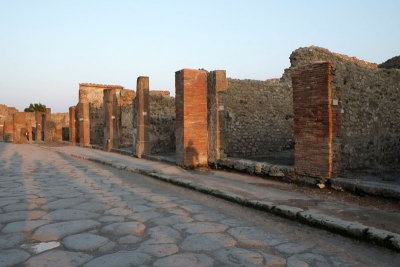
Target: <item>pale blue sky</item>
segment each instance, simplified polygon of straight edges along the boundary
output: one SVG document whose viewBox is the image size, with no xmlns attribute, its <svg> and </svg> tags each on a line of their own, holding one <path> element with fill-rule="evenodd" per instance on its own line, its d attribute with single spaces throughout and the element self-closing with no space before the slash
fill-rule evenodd
<svg viewBox="0 0 400 267">
<path fill-rule="evenodd" d="M 51 1 L 35 0 L 0 0 L 0 103 L 16 107 L 21 110 L 32 102 L 40 102 L 52 108 L 53 112 L 65 112 L 78 101 L 78 84 L 84 82 L 116 84 L 135 90 L 137 76 L 150 76 L 150 90 L 169 90 L 174 94 L 174 71 L 184 68 L 226 69 L 228 77 L 244 79 L 264 79 L 280 77 L 284 69 L 289 67 L 289 54 L 299 47 L 314 45 L 376 63 L 380 63 L 400 53 L 400 0 L 383 0 L 291 1 L 248 0 L 244 1 L 222 0 L 125 1 L 121 0 L 55 0 Z"/>
</svg>

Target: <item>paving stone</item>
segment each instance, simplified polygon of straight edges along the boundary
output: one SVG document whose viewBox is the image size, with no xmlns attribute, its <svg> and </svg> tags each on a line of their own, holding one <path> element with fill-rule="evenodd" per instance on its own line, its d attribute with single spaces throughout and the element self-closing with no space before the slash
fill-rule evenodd
<svg viewBox="0 0 400 267">
<path fill-rule="evenodd" d="M 38 227 L 51 222 L 47 220 L 33 220 L 31 221 L 21 221 L 9 223 L 2 229 L 2 232 L 5 233 L 26 232 L 30 232 L 37 228 Z"/>
<path fill-rule="evenodd" d="M 262 231 L 252 227 L 236 227 L 228 230 L 228 233 L 235 237 L 239 242 L 249 246 L 264 247 L 275 246 L 282 243 L 288 242 L 288 240 L 281 236 L 268 232 Z"/>
<path fill-rule="evenodd" d="M 149 229 L 149 233 L 151 237 L 152 242 L 155 243 L 176 243 L 181 239 L 181 235 L 179 232 L 172 228 L 168 226 L 160 225 L 162 226 L 157 226 Z"/>
<path fill-rule="evenodd" d="M 224 219 L 224 216 L 222 214 L 210 213 L 212 212 L 205 214 L 198 214 L 193 216 L 194 219 L 200 221 L 209 221 L 213 222 L 216 221 L 220 221 Z"/>
<path fill-rule="evenodd" d="M 102 253 L 111 251 L 115 248 L 116 244 L 115 242 L 111 241 L 102 246 L 97 249 L 98 252 Z"/>
<path fill-rule="evenodd" d="M 292 256 L 287 259 L 287 266 L 293 267 L 296 266 L 328 266 L 329 264 L 327 260 L 322 256 L 317 254 L 311 253 L 304 253 L 302 254 L 296 254 Z M 306 264 L 308 265 L 304 265 L 304 263 Z"/>
<path fill-rule="evenodd" d="M 61 244 L 60 242 L 56 241 L 53 241 L 49 242 L 31 243 L 23 244 L 22 243 L 21 248 L 23 248 L 33 253 L 33 254 L 37 254 L 45 251 L 59 247 Z"/>
<path fill-rule="evenodd" d="M 75 221 L 61 222 L 44 225 L 35 230 L 34 234 L 32 235 L 32 239 L 40 241 L 53 241 L 58 240 L 68 235 L 75 234 L 83 231 L 92 229 L 100 226 L 100 223 L 93 220 L 77 220 Z"/>
<path fill-rule="evenodd" d="M 285 244 L 281 244 L 275 247 L 279 252 L 289 254 L 297 254 L 303 252 L 308 249 L 311 248 L 304 245 L 299 244 L 295 243 L 283 243 Z"/>
<path fill-rule="evenodd" d="M 20 233 L 16 233 L 2 234 L 0 236 L 0 247 L 1 249 L 5 249 L 14 247 L 23 241 L 24 237 L 24 233 L 18 232 Z"/>
<path fill-rule="evenodd" d="M 13 266 L 23 262 L 24 261 L 28 258 L 29 258 L 30 254 L 23 250 L 19 249 L 11 249 L 9 250 L 1 250 L 0 253 L 0 267 L 7 266 Z"/>
<path fill-rule="evenodd" d="M 16 212 L 12 212 L 4 213 L 0 214 L 0 223 L 7 223 L 16 221 L 27 220 L 34 220 L 38 219 L 47 213 L 43 211 L 14 211 Z"/>
<path fill-rule="evenodd" d="M 26 267 L 49 266 L 56 267 L 75 266 L 79 266 L 92 259 L 92 256 L 79 252 L 72 252 L 60 250 L 51 250 L 30 258 L 26 263 Z"/>
<path fill-rule="evenodd" d="M 124 222 L 122 223 L 114 223 L 106 226 L 101 229 L 102 233 L 118 235 L 129 235 L 127 234 L 139 235 L 143 234 L 146 228 L 145 225 L 139 222 Z"/>
<path fill-rule="evenodd" d="M 92 251 L 107 244 L 110 241 L 106 238 L 98 235 L 87 233 L 83 233 L 81 234 L 71 235 L 64 238 L 62 242 L 64 246 L 68 249 L 72 250 L 85 251 Z"/>
<path fill-rule="evenodd" d="M 159 258 L 171 255 L 177 253 L 179 250 L 178 246 L 174 244 L 163 243 L 155 244 L 150 241 L 151 242 L 146 241 L 139 246 L 138 251 L 152 255 Z"/>
<path fill-rule="evenodd" d="M 33 204 L 21 203 L 15 203 L 6 206 L 2 208 L 5 212 L 9 212 L 23 210 L 33 210 L 39 207 L 40 205 L 32 203 Z"/>
<path fill-rule="evenodd" d="M 94 212 L 104 211 L 110 208 L 106 205 L 99 202 L 86 202 L 72 207 L 75 209 L 84 210 Z"/>
<path fill-rule="evenodd" d="M 96 213 L 75 209 L 60 209 L 62 210 L 57 210 L 49 213 L 46 215 L 42 217 L 42 219 L 53 220 L 53 221 L 62 220 L 72 220 L 89 219 L 100 216 Z"/>
<path fill-rule="evenodd" d="M 161 214 L 157 212 L 153 211 L 146 211 L 142 212 L 138 212 L 131 215 L 127 217 L 132 220 L 141 222 L 143 223 L 151 219 L 156 218 L 161 216 Z"/>
<path fill-rule="evenodd" d="M 230 236 L 226 234 L 218 233 L 206 233 L 204 234 L 194 234 L 189 236 L 184 239 L 180 246 L 185 250 L 196 251 L 211 251 L 216 250 L 221 248 L 235 246 L 237 242 Z"/>
<path fill-rule="evenodd" d="M 118 243 L 121 244 L 133 244 L 137 243 L 142 240 L 141 239 L 135 236 L 131 235 L 126 235 L 128 236 L 124 236 L 118 239 Z"/>
<path fill-rule="evenodd" d="M 49 209 L 63 209 L 68 208 L 72 206 L 76 205 L 85 201 L 85 199 L 83 198 L 69 198 L 65 199 L 61 199 L 45 204 L 45 206 Z"/>
<path fill-rule="evenodd" d="M 100 267 L 121 266 L 119 267 L 128 266 L 140 266 L 150 261 L 151 257 L 147 254 L 134 251 L 120 251 L 118 252 L 101 256 L 94 259 L 85 264 L 84 267 Z"/>
<path fill-rule="evenodd" d="M 167 266 L 174 267 L 178 266 L 193 267 L 204 267 L 213 266 L 214 262 L 214 260 L 208 256 L 204 254 L 184 253 L 179 253 L 181 254 L 172 255 L 158 260 L 154 262 L 153 266 L 156 267 L 169 267 Z"/>
<path fill-rule="evenodd" d="M 259 265 L 263 265 L 264 263 L 264 256 L 259 253 L 240 248 L 234 247 L 230 247 L 232 248 L 227 248 L 221 249 L 215 252 L 216 259 L 230 266 L 240 266 Z"/>
<path fill-rule="evenodd" d="M 133 214 L 133 211 L 128 208 L 114 208 L 109 210 L 108 210 L 103 214 L 107 215 L 124 216 L 130 215 Z"/>
<path fill-rule="evenodd" d="M 17 203 L 21 201 L 22 199 L 23 201 L 23 199 L 16 197 L 3 197 L 1 198 L 0 199 L 0 207 L 1 207 L 11 204 Z M 4 188 L 7 188 L 5 185 Z"/>
<path fill-rule="evenodd" d="M 261 253 L 264 257 L 265 262 L 264 265 L 267 266 L 282 267 L 286 266 L 286 259 L 278 256 L 265 253 Z"/>
<path fill-rule="evenodd" d="M 133 203 L 129 203 L 127 204 L 129 208 L 133 210 L 135 212 L 142 212 L 147 211 L 154 210 L 154 208 L 144 205 L 139 205 L 135 202 Z"/>
<path fill-rule="evenodd" d="M 193 220 L 193 219 L 187 216 L 175 215 L 171 215 L 173 216 L 158 218 L 152 219 L 153 222 L 159 225 L 171 225 L 183 223 L 192 222 Z"/>
<path fill-rule="evenodd" d="M 192 234 L 199 233 L 204 233 L 221 232 L 225 231 L 228 227 L 228 226 L 222 224 L 209 222 L 194 222 L 190 223 L 180 224 L 174 225 L 174 229 L 175 228 L 179 230 L 184 230 L 188 233 Z"/>
<path fill-rule="evenodd" d="M 124 218 L 120 216 L 116 216 L 108 215 L 107 216 L 103 216 L 98 218 L 97 220 L 101 222 L 109 223 L 112 222 L 123 222 L 124 220 Z"/>
</svg>

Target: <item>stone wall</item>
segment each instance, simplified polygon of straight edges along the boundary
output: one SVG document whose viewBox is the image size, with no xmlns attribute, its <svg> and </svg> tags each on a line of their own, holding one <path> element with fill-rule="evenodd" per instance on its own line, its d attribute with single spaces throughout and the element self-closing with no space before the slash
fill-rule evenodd
<svg viewBox="0 0 400 267">
<path fill-rule="evenodd" d="M 123 89 L 123 86 L 113 85 L 108 85 L 85 83 L 81 83 L 79 86 L 79 103 L 89 103 L 89 109 L 90 131 L 90 144 L 95 145 L 103 145 L 104 133 L 104 118 L 105 114 L 103 104 L 103 89 Z"/>
<path fill-rule="evenodd" d="M 121 122 L 121 128 L 120 147 L 132 147 L 133 145 L 133 102 L 135 98 L 136 94 L 135 91 L 131 90 L 122 90 L 121 93 L 120 103 L 121 107 L 120 106 Z"/>
<path fill-rule="evenodd" d="M 14 114 L 18 112 L 18 110 L 17 109 L 13 107 L 9 107 L 5 105 L 1 104 L 0 105 L 0 121 L 1 125 L 4 121 L 8 120 L 12 120 L 13 113 Z"/>
<path fill-rule="evenodd" d="M 343 55 L 332 53 L 325 49 L 316 47 L 299 48 L 291 54 L 290 58 L 292 67 L 304 65 L 314 62 L 328 61 L 334 63 L 331 81 L 331 86 L 338 95 L 332 97 L 332 105 L 337 105 L 341 111 L 341 132 L 340 136 L 341 164 L 341 171 L 348 170 L 371 168 L 377 168 L 381 166 L 387 166 L 398 165 L 400 161 L 400 110 L 399 106 L 400 92 L 400 70 L 392 69 L 378 69 L 376 64 L 370 63 Z"/>
<path fill-rule="evenodd" d="M 44 138 L 45 142 L 59 142 L 63 140 L 63 128 L 69 129 L 69 113 L 56 113 L 54 114 L 46 114 L 45 124 L 44 129 Z"/>
<path fill-rule="evenodd" d="M 155 154 L 170 153 L 175 151 L 175 98 L 171 97 L 169 91 L 150 91 L 150 117 L 149 128 L 150 150 L 150 154 Z"/>
<path fill-rule="evenodd" d="M 220 122 L 221 156 L 240 157 L 244 158 L 249 157 L 261 157 L 271 152 L 292 149 L 294 144 L 293 137 L 293 104 L 291 82 L 289 79 L 281 79 L 263 81 L 228 79 L 228 89 L 218 93 Z"/>
</svg>

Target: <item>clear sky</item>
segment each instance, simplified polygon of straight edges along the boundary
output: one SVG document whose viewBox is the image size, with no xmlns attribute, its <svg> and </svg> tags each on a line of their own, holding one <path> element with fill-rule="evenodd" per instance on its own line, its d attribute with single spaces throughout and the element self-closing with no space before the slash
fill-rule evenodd
<svg viewBox="0 0 400 267">
<path fill-rule="evenodd" d="M 315 45 L 372 62 L 380 63 L 400 53 L 400 0 L 339 0 L 333 1 L 315 0 L 248 0 L 244 1 L 226 0 L 174 0 L 168 1 L 136 0 L 0 0 L 0 103 L 16 107 L 21 110 L 30 104 L 40 102 L 52 108 L 52 112 L 67 112 L 69 106 L 77 105 L 79 84 L 85 82 L 123 85 L 126 89 L 135 89 L 137 76 L 150 76 L 150 90 L 169 90 L 174 94 L 174 72 L 184 68 L 225 69 L 229 77 L 243 79 L 257 79 L 261 80 L 280 77 L 289 64 L 289 54 L 299 47 Z"/>
</svg>

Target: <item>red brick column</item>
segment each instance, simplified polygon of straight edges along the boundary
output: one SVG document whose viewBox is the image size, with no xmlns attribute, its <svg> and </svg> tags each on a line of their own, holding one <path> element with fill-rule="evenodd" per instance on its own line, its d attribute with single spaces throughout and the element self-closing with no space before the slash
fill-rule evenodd
<svg viewBox="0 0 400 267">
<path fill-rule="evenodd" d="M 80 146 L 89 146 L 90 144 L 90 126 L 89 107 L 89 103 L 78 103 L 78 107 L 79 129 L 79 134 Z"/>
<path fill-rule="evenodd" d="M 69 109 L 69 139 L 71 143 L 71 145 L 76 145 L 76 108 L 75 106 L 71 106 Z"/>
<path fill-rule="evenodd" d="M 25 135 L 26 127 L 26 114 L 23 112 L 20 112 L 13 114 L 13 121 L 14 127 L 13 125 L 14 133 L 13 142 L 16 143 L 27 143 L 27 140 Z"/>
<path fill-rule="evenodd" d="M 138 77 L 137 82 L 137 88 L 135 102 L 136 123 L 137 127 L 136 130 L 137 130 L 135 142 L 134 147 L 135 145 L 135 155 L 139 158 L 141 158 L 143 154 L 150 154 L 149 132 L 149 128 L 148 130 L 149 124 L 150 109 L 149 98 L 149 77 Z"/>
<path fill-rule="evenodd" d="M 207 108 L 208 112 L 207 116 L 208 122 L 208 164 L 215 164 L 218 159 L 220 159 L 220 126 L 219 113 L 220 107 L 218 97 L 218 92 L 227 90 L 228 86 L 228 82 L 226 78 L 226 70 L 216 70 L 208 73 L 207 80 Z"/>
<path fill-rule="evenodd" d="M 308 182 L 315 183 L 324 181 L 337 175 L 340 170 L 340 112 L 339 95 L 335 88 L 332 88 L 331 81 L 331 75 L 333 64 L 328 62 L 324 62 L 302 66 L 292 70 L 293 99 L 294 113 L 295 162 L 295 173 L 297 178 Z"/>
<path fill-rule="evenodd" d="M 175 80 L 176 96 L 175 100 L 176 108 L 176 163 L 181 166 L 190 168 L 193 167 L 208 165 L 208 160 L 207 149 L 208 144 L 207 133 L 207 72 L 203 70 L 199 70 L 183 69 L 175 73 Z"/>
<path fill-rule="evenodd" d="M 35 141 L 42 141 L 42 137 L 43 123 L 43 115 L 45 114 L 44 112 L 40 112 L 36 111 L 35 114 L 36 128 Z"/>
<path fill-rule="evenodd" d="M 9 120 L 4 122 L 4 135 L 3 137 L 5 142 L 13 142 L 14 140 L 14 125 L 12 120 Z"/>
<path fill-rule="evenodd" d="M 4 134 L 4 121 L 0 121 L 0 141 L 3 141 L 4 140 L 4 136 L 3 138 Z"/>
<path fill-rule="evenodd" d="M 120 118 L 119 105 L 117 97 L 117 93 L 119 96 L 121 89 L 106 89 L 102 92 L 104 93 L 103 100 L 103 105 L 105 113 L 104 132 L 104 139 L 103 146 L 104 150 L 109 151 L 114 147 L 119 147 L 120 139 Z"/>
</svg>

